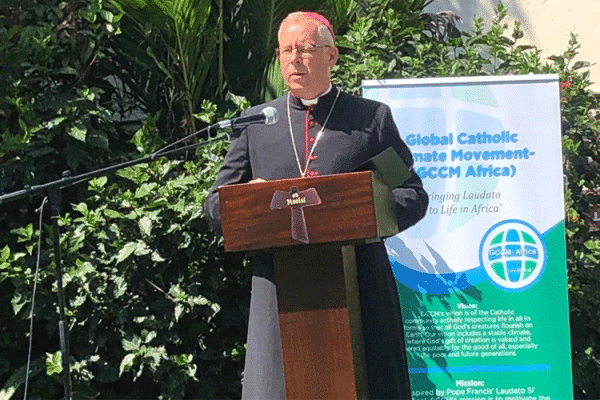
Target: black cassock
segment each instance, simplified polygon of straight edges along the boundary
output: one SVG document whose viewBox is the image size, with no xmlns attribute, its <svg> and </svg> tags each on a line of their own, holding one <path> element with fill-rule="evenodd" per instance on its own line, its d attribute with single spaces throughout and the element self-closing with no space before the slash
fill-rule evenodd
<svg viewBox="0 0 600 400">
<path fill-rule="evenodd" d="M 318 133 L 326 121 L 325 129 L 315 148 L 308 165 L 306 177 L 352 171 L 370 158 L 392 145 L 407 165 L 412 168 L 413 162 L 409 149 L 400 137 L 388 105 L 340 92 L 334 87 L 331 91 L 318 99 L 318 104 L 306 107 L 298 98 L 286 95 L 268 103 L 248 109 L 245 114 L 259 113 L 264 107 L 271 106 L 278 110 L 280 117 L 278 122 L 272 125 L 251 125 L 241 130 L 239 137 L 233 139 L 218 177 L 205 202 L 205 213 L 217 227 L 220 223 L 218 186 L 243 183 L 256 178 L 270 180 L 301 177 L 290 133 L 290 121 L 300 166 L 304 171 L 307 157 Z M 383 242 L 356 246 L 356 256 L 369 394 L 372 399 L 410 399 L 410 389 L 402 323 L 396 284 Z M 253 273 L 246 360 L 242 395 L 243 399 L 285 399 L 285 388 L 272 260 L 269 254 L 257 254 L 253 260 Z M 424 216 L 429 200 L 419 177 L 413 173 L 411 177 L 392 192 L 396 202 L 396 211 L 399 229 L 403 230 L 413 225 Z"/>
</svg>

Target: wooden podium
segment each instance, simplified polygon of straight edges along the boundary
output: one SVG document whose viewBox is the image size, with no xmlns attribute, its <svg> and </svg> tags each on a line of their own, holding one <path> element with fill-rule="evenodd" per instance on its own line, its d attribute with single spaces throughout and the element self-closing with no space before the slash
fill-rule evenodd
<svg viewBox="0 0 600 400">
<path fill-rule="evenodd" d="M 363 348 L 354 246 L 395 234 L 398 229 L 393 209 L 394 203 L 389 189 L 380 179 L 378 173 L 368 171 L 342 174 L 226 186 L 219 189 L 223 233 L 226 251 L 266 251 L 272 253 L 276 284 L 287 399 L 347 399 L 368 398 L 368 393 Z"/>
</svg>

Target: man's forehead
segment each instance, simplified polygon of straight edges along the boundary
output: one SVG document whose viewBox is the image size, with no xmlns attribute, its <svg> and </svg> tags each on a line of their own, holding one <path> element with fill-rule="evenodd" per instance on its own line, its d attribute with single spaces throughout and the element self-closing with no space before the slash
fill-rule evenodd
<svg viewBox="0 0 600 400">
<path fill-rule="evenodd" d="M 319 41 L 318 30 L 316 29 L 305 29 L 308 27 L 301 25 L 293 24 L 288 27 L 284 27 L 281 33 L 279 44 L 281 46 L 287 46 L 300 44 L 304 44 L 315 45 Z"/>
<path fill-rule="evenodd" d="M 313 20 L 309 18 L 299 18 L 288 22 L 284 22 L 282 29 L 282 32 L 287 32 L 293 34 L 297 34 L 304 33 L 311 36 L 318 32 L 318 24 Z"/>
</svg>

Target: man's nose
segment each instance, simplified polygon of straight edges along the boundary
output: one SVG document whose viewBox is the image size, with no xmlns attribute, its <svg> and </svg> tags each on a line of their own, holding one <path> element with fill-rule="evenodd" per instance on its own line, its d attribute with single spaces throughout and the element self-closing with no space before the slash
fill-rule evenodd
<svg viewBox="0 0 600 400">
<path fill-rule="evenodd" d="M 290 62 L 295 62 L 302 59 L 300 51 L 296 48 L 293 48 L 291 53 Z"/>
</svg>

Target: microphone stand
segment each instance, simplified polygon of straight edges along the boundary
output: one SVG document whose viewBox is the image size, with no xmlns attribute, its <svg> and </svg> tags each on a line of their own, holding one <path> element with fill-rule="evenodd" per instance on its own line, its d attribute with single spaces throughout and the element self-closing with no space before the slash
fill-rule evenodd
<svg viewBox="0 0 600 400">
<path fill-rule="evenodd" d="M 106 175 L 121 169 L 140 164 L 152 162 L 163 156 L 168 156 L 198 148 L 226 139 L 231 138 L 227 133 L 211 139 L 167 151 L 167 149 L 206 130 L 222 126 L 218 123 L 207 127 L 173 143 L 161 149 L 149 156 L 125 162 L 74 176 L 70 176 L 68 171 L 64 172 L 62 179 L 40 185 L 28 186 L 21 190 L 0 196 L 0 205 L 6 202 L 45 191 L 48 196 L 51 209 L 51 217 L 53 225 L 54 246 L 57 280 L 57 286 L 59 309 L 59 321 L 58 321 L 63 378 L 64 396 L 66 400 L 72 400 L 72 385 L 70 371 L 69 332 L 65 314 L 66 303 L 63 282 L 63 275 L 60 251 L 60 232 L 58 220 L 60 216 L 61 190 L 89 180 L 95 177 Z"/>
</svg>

